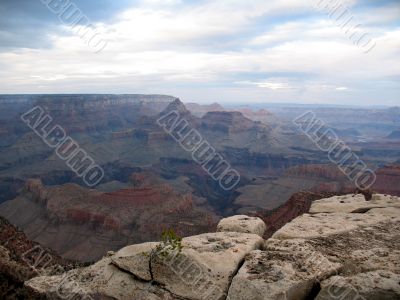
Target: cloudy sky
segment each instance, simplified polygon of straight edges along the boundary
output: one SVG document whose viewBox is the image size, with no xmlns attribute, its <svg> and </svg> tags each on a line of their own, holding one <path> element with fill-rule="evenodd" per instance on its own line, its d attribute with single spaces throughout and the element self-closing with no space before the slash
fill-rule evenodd
<svg viewBox="0 0 400 300">
<path fill-rule="evenodd" d="M 0 93 L 158 93 L 175 95 L 186 101 L 231 103 L 270 102 L 351 104 L 364 105 L 400 105 L 400 0 L 366 0 L 306 0 L 135 0 L 0 0 Z M 96 34 L 89 45 L 81 35 L 87 29 L 87 37 Z M 84 24 L 83 17 L 87 17 L 92 25 L 89 29 Z"/>
</svg>

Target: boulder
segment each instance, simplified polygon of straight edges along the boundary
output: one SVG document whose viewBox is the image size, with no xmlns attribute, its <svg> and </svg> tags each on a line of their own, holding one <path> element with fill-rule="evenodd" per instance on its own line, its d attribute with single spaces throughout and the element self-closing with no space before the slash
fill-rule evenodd
<svg viewBox="0 0 400 300">
<path fill-rule="evenodd" d="M 189 299 L 213 299 L 217 300 L 221 299 L 225 299 L 230 284 L 233 277 L 244 260 L 245 255 L 256 249 L 261 249 L 264 240 L 259 235 L 232 232 L 220 232 L 216 233 L 209 233 L 182 239 L 182 252 L 164 257 L 157 255 L 152 263 L 152 271 L 155 281 L 164 286 L 167 290 L 176 295 Z"/>
<path fill-rule="evenodd" d="M 256 217 L 251 217 L 244 215 L 239 215 L 226 218 L 222 219 L 217 226 L 217 232 L 234 232 L 249 233 L 256 234 L 262 237 L 266 230 L 266 226 L 264 222 L 260 218 Z"/>
<path fill-rule="evenodd" d="M 158 243 L 143 243 L 145 244 L 131 245 L 123 248 L 111 256 L 111 260 L 114 265 L 121 269 L 131 273 L 141 279 L 147 281 L 151 281 L 152 279 L 149 267 L 150 259 L 150 254 L 153 249 L 155 249 Z"/>
</svg>

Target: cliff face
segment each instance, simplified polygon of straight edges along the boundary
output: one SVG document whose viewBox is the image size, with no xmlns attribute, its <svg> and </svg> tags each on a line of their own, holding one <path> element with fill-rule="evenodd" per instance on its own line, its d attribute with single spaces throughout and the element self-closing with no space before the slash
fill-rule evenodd
<svg viewBox="0 0 400 300">
<path fill-rule="evenodd" d="M 30 295 L 23 286 L 23 282 L 39 275 L 49 274 L 56 275 L 79 266 L 77 263 L 63 259 L 52 250 L 29 240 L 22 231 L 19 230 L 0 216 L 0 299 L 30 299 Z"/>
<path fill-rule="evenodd" d="M 373 189 L 379 192 L 393 195 L 400 196 L 400 188 L 398 184 L 400 181 L 400 166 L 398 165 L 390 165 L 392 166 L 388 166 L 378 169 L 376 173 L 377 177 L 377 179 L 374 185 L 373 184 Z"/>
<path fill-rule="evenodd" d="M 400 226 L 400 198 L 375 194 L 369 202 L 363 196 L 350 194 L 313 201 L 308 213 L 302 215 L 280 229 L 268 240 L 261 239 L 266 227 L 258 217 L 237 216 L 222 220 L 218 226 L 218 232 L 184 238 L 181 242 L 171 237 L 160 242 L 128 246 L 115 253 L 111 252 L 105 257 L 90 267 L 72 270 L 60 276 L 44 276 L 31 279 L 24 284 L 35 296 L 50 299 L 61 299 L 67 297 L 79 297 L 90 299 L 190 299 L 271 300 L 286 299 L 292 300 L 313 299 L 323 300 L 338 299 L 400 299 L 400 241 L 398 237 Z"/>
<path fill-rule="evenodd" d="M 276 209 L 272 211 L 264 212 L 260 212 L 255 215 L 261 218 L 265 223 L 267 225 L 267 229 L 264 235 L 264 238 L 269 238 L 278 230 L 286 224 L 301 215 L 309 211 L 313 201 L 326 197 L 335 195 L 335 192 L 327 192 L 323 193 L 321 192 L 317 193 L 304 191 L 293 194 L 285 204 Z"/>
<path fill-rule="evenodd" d="M 207 130 L 219 131 L 228 134 L 236 133 L 249 130 L 254 128 L 257 126 L 261 128 L 263 125 L 257 123 L 245 117 L 242 113 L 238 112 L 216 111 L 206 113 L 202 118 L 202 122 L 201 127 Z M 267 127 L 264 125 L 265 129 Z"/>
<path fill-rule="evenodd" d="M 69 134 L 79 132 L 84 133 L 121 128 L 126 128 L 127 125 L 137 121 L 140 117 L 147 116 L 155 116 L 168 106 L 175 98 L 170 96 L 154 95 L 59 95 L 55 96 L 53 95 L 48 97 L 42 96 L 37 99 L 33 104 L 43 108 L 46 112 L 52 116 L 57 123 L 62 124 Z"/>
</svg>

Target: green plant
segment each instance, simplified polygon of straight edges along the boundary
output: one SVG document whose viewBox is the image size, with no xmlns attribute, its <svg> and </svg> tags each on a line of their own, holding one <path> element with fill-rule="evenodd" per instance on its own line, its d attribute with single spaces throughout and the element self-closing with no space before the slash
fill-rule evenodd
<svg viewBox="0 0 400 300">
<path fill-rule="evenodd" d="M 176 252 L 180 253 L 182 249 L 182 238 L 177 235 L 172 229 L 167 229 L 169 230 L 164 230 L 162 233 L 162 238 L 160 243 L 156 248 L 156 252 L 160 255 L 164 257 L 168 255 L 168 254 L 172 252 Z"/>
<path fill-rule="evenodd" d="M 180 253 L 182 249 L 182 238 L 177 235 L 172 229 L 168 229 L 163 231 L 161 241 L 156 247 L 152 249 L 149 255 L 149 269 L 152 282 L 154 279 L 152 265 L 154 257 L 157 256 L 161 257 L 164 259 L 171 255 L 176 255 Z M 147 256 L 148 254 L 143 253 Z"/>
</svg>

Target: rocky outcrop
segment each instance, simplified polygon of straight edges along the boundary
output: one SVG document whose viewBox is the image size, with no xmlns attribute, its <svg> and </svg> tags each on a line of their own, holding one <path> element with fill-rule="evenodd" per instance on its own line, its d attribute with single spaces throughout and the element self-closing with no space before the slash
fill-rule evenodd
<svg viewBox="0 0 400 300">
<path fill-rule="evenodd" d="M 106 257 L 95 264 L 86 268 L 73 270 L 62 276 L 40 277 L 34 278 L 26 283 L 27 288 L 30 289 L 31 293 L 37 297 L 44 297 L 44 299 L 85 299 L 89 300 L 98 299 L 104 299 L 109 300 L 114 299 L 161 300 L 172 300 L 179 299 L 161 287 L 148 282 L 137 280 L 129 273 L 121 270 L 111 262 L 110 258 Z"/>
<path fill-rule="evenodd" d="M 358 194 L 351 197 L 346 196 L 348 195 L 340 196 L 335 196 L 330 198 L 319 200 L 314 201 L 311 207 L 309 212 L 310 214 L 323 213 L 362 213 L 367 212 L 373 208 L 397 207 L 400 208 L 400 203 L 397 199 L 397 197 L 388 196 L 377 194 L 372 194 L 372 200 L 366 201 L 365 196 L 361 194 Z"/>
<path fill-rule="evenodd" d="M 35 294 L 43 295 L 49 294 L 59 300 L 61 291 L 65 295 L 78 295 L 82 297 L 99 297 L 115 299 L 225 299 L 232 279 L 241 265 L 245 257 L 250 251 L 262 248 L 263 240 L 258 235 L 232 232 L 219 232 L 189 237 L 182 240 L 182 250 L 178 252 L 169 252 L 165 254 L 154 251 L 160 243 L 151 243 L 129 246 L 111 254 L 92 266 L 82 269 L 73 270 L 61 276 L 45 277 L 37 277 L 27 282 L 26 286 L 32 289 Z"/>
<path fill-rule="evenodd" d="M 367 201 L 361 196 L 347 195 L 320 200 L 312 204 L 309 214 L 305 214 L 286 225 L 275 233 L 272 238 L 266 241 L 264 251 L 255 251 L 251 253 L 233 281 L 229 293 L 230 299 L 357 299 L 397 299 L 400 295 L 398 281 L 400 270 L 400 256 L 398 235 L 400 227 L 400 198 L 375 194 L 372 201 Z M 250 285 L 252 289 L 244 289 Z"/>
<path fill-rule="evenodd" d="M 193 299 L 266 300 L 291 299 L 295 300 L 308 299 L 328 300 L 339 299 L 400 299 L 400 241 L 398 237 L 400 230 L 400 198 L 374 194 L 370 202 L 357 195 L 337 196 L 320 200 L 312 204 L 310 211 L 284 226 L 265 242 L 258 234 L 262 234 L 260 219 L 243 216 L 238 216 L 222 220 L 217 228 L 222 232 L 204 234 L 183 239 L 181 251 L 166 248 L 163 242 L 128 246 L 115 253 L 111 252 L 104 258 L 90 267 L 73 270 L 58 276 L 33 278 L 24 284 L 36 295 L 56 299 L 76 295 L 90 299 Z"/>
<path fill-rule="evenodd" d="M 227 134 L 237 133 L 249 130 L 257 126 L 262 127 L 261 125 L 256 123 L 248 118 L 244 117 L 242 113 L 238 112 L 217 111 L 215 112 L 209 112 L 205 114 L 202 118 L 201 129 L 208 130 L 220 132 Z"/>
</svg>

